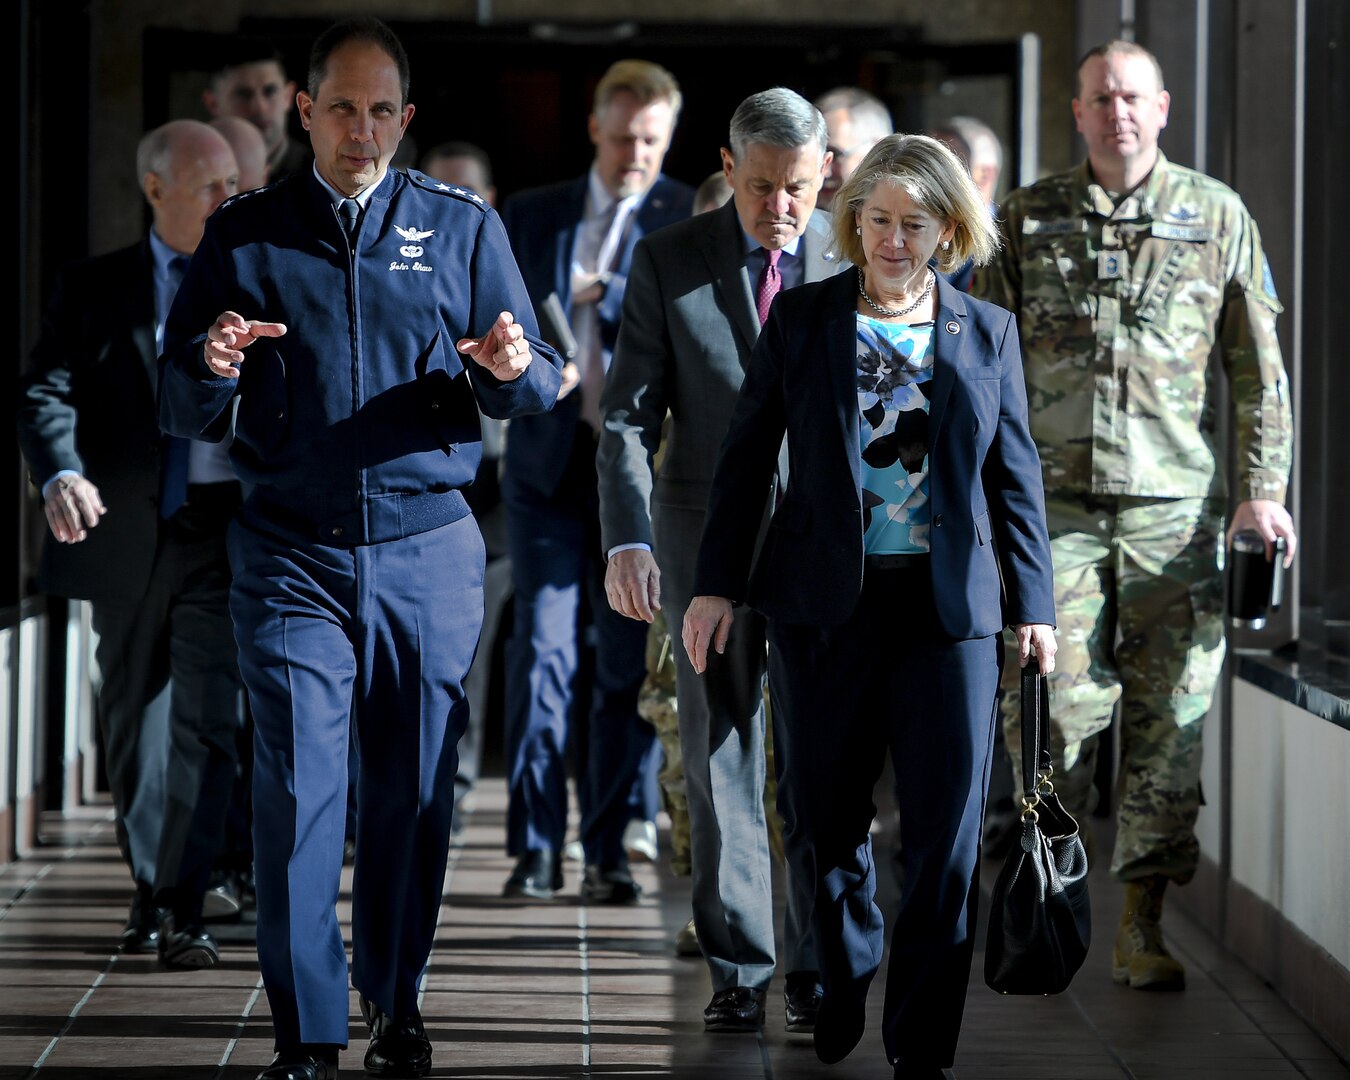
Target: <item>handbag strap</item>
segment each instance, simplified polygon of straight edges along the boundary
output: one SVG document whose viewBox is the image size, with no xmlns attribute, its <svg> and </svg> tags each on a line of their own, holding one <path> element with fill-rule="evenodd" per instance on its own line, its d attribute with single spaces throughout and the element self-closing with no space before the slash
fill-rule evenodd
<svg viewBox="0 0 1350 1080">
<path fill-rule="evenodd" d="M 1034 805 L 1039 787 L 1052 774 L 1052 763 L 1050 750 L 1048 684 L 1047 676 L 1039 672 L 1034 658 L 1021 673 L 1021 713 L 1022 775 L 1024 797 L 1027 802 Z"/>
</svg>

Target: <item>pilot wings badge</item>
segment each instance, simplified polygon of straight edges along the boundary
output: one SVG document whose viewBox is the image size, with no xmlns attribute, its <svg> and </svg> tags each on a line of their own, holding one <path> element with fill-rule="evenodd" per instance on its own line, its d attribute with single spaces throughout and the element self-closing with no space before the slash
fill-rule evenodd
<svg viewBox="0 0 1350 1080">
<path fill-rule="evenodd" d="M 420 230 L 412 227 L 406 228 L 394 226 L 394 231 L 407 242 L 398 249 L 403 257 L 417 259 L 424 253 L 424 249 L 419 242 L 434 235 L 435 230 Z"/>
</svg>

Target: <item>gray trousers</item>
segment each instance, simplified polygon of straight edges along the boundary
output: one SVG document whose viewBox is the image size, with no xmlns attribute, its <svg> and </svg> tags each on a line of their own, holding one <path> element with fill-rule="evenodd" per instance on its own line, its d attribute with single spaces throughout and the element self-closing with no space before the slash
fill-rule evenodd
<svg viewBox="0 0 1350 1080">
<path fill-rule="evenodd" d="M 680 626 L 692 595 L 698 544 L 704 520 L 704 511 L 657 505 L 654 509 L 655 554 L 662 573 L 662 602 L 674 641 L 679 732 L 684 761 L 691 835 L 693 915 L 700 945 L 708 964 L 714 991 L 743 986 L 761 990 L 768 986 L 775 964 L 771 860 L 763 798 L 765 778 L 765 712 L 762 699 L 766 665 L 764 620 L 749 608 L 738 608 L 724 655 L 711 654 L 704 675 L 694 673 L 680 640 Z M 783 949 L 788 973 L 818 970 L 811 928 L 811 883 L 795 881 L 789 870 Z"/>
<path fill-rule="evenodd" d="M 96 646 L 98 718 L 105 749 L 105 762 L 116 814 L 119 845 L 139 887 L 163 892 L 184 889 L 184 897 L 164 896 L 183 919 L 199 916 L 200 897 L 223 838 L 224 820 L 237 757 L 235 739 L 242 715 L 234 635 L 228 609 L 230 574 L 224 547 L 224 527 L 237 499 L 220 506 L 186 506 L 161 526 L 155 560 L 145 595 L 136 604 L 93 603 L 92 623 L 98 637 Z"/>
</svg>

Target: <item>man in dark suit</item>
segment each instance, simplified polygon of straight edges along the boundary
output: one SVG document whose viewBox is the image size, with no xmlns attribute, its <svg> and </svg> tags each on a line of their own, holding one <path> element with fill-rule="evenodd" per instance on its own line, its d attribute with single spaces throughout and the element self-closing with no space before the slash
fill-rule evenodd
<svg viewBox="0 0 1350 1080">
<path fill-rule="evenodd" d="M 693 595 L 695 560 L 718 448 L 726 434 L 745 368 L 773 296 L 779 289 L 831 276 L 838 268 L 828 257 L 828 215 L 812 213 L 830 160 L 823 117 L 808 101 L 780 87 L 742 101 L 731 121 L 730 148 L 720 151 L 733 197 L 724 207 L 648 236 L 635 250 L 615 357 L 602 402 L 604 423 L 598 457 L 603 545 L 609 556 L 605 590 L 614 609 L 633 619 L 650 621 L 664 590 L 676 624 Z M 750 611 L 738 618 L 726 651 L 700 680 L 679 648 L 675 650 L 680 732 L 689 802 L 695 927 L 712 977 L 714 996 L 704 1015 L 708 1031 L 753 1031 L 763 1023 L 765 992 L 775 965 L 770 859 L 763 803 L 765 638 L 762 619 Z M 790 874 L 785 932 L 788 1030 L 810 1032 L 820 997 L 810 928 L 810 894 Z M 654 484 L 651 463 L 668 409 L 672 419 L 660 476 Z"/>
<path fill-rule="evenodd" d="M 211 967 L 217 956 L 215 943 L 201 926 L 203 893 L 220 842 L 235 760 L 234 738 L 239 719 L 239 683 L 227 598 L 229 576 L 224 531 L 241 491 L 220 446 L 164 439 L 155 414 L 157 345 L 184 266 L 201 238 L 204 221 L 237 188 L 237 164 L 224 137 L 198 121 L 174 121 L 143 136 L 137 151 L 137 170 L 153 215 L 152 230 L 140 244 L 66 268 L 58 280 L 29 370 L 21 381 L 17 432 L 34 481 L 40 484 L 50 531 L 39 576 L 41 588 L 56 595 L 91 601 L 98 673 L 98 715 L 121 848 L 137 888 L 120 942 L 124 952 L 157 948 L 170 966 Z M 166 906 L 172 919 L 161 934 L 159 904 Z M 167 713 L 160 695 L 170 688 Z"/>
<path fill-rule="evenodd" d="M 315 167 L 230 203 L 211 219 L 171 312 L 161 361 L 160 416 L 167 430 L 206 439 L 238 412 L 231 458 L 241 478 L 254 485 L 230 532 L 231 604 L 242 672 L 255 722 L 255 872 L 259 961 L 268 994 L 278 1056 L 260 1080 L 331 1080 L 349 1032 L 348 964 L 337 914 L 351 725 L 356 723 L 359 789 L 352 895 L 352 971 L 371 1038 L 363 1063 L 369 1076 L 425 1077 L 433 1054 L 417 1003 L 433 942 L 448 853 L 458 742 L 468 720 L 463 683 L 481 629 L 484 544 L 462 490 L 472 483 L 482 454 L 478 408 L 501 419 L 553 406 L 561 383 L 554 352 L 541 338 L 498 216 L 473 192 L 388 167 L 414 111 L 406 51 L 386 25 L 368 17 L 335 25 L 316 40 L 299 106 L 315 152 Z"/>
<path fill-rule="evenodd" d="M 553 297 L 577 340 L 577 358 L 565 370 L 564 397 L 552 412 L 512 422 L 507 442 L 504 490 L 515 596 L 515 620 L 507 680 L 507 748 L 509 773 L 508 850 L 518 861 L 504 888 L 505 896 L 551 897 L 563 884 L 559 856 L 568 822 L 565 754 L 579 646 L 587 631 L 586 608 L 595 633 L 595 669 L 584 729 L 574 734 L 586 869 L 581 895 L 595 902 L 632 903 L 640 892 L 629 870 L 622 837 L 630 819 L 650 820 L 656 808 L 645 806 L 640 778 L 654 750 L 653 729 L 637 717 L 637 697 L 645 672 L 645 628 L 615 614 L 605 602 L 595 467 L 599 399 L 616 336 L 634 246 L 646 233 L 690 216 L 693 191 L 659 172 L 682 104 L 679 87 L 668 71 L 647 61 L 623 60 L 612 65 L 597 85 L 588 131 L 597 153 L 589 173 L 577 179 L 521 193 L 506 202 L 503 219 L 537 310 Z"/>
<path fill-rule="evenodd" d="M 296 83 L 286 77 L 281 55 L 272 44 L 264 40 L 231 36 L 223 47 L 225 54 L 203 93 L 203 102 L 211 117 L 235 116 L 252 122 L 263 135 L 267 150 L 267 165 L 270 180 L 275 181 L 309 165 L 312 155 L 309 146 L 289 136 L 288 121 L 296 100 Z"/>
</svg>

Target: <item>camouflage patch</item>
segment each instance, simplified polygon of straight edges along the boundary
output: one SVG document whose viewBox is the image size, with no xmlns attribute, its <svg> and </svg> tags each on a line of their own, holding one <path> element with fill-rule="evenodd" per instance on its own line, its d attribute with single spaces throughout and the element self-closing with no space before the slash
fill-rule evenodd
<svg viewBox="0 0 1350 1080">
<path fill-rule="evenodd" d="M 1268 259 L 1263 252 L 1262 257 L 1262 265 L 1263 287 L 1265 291 L 1270 298 L 1278 303 L 1278 298 L 1275 283 Z"/>
</svg>

